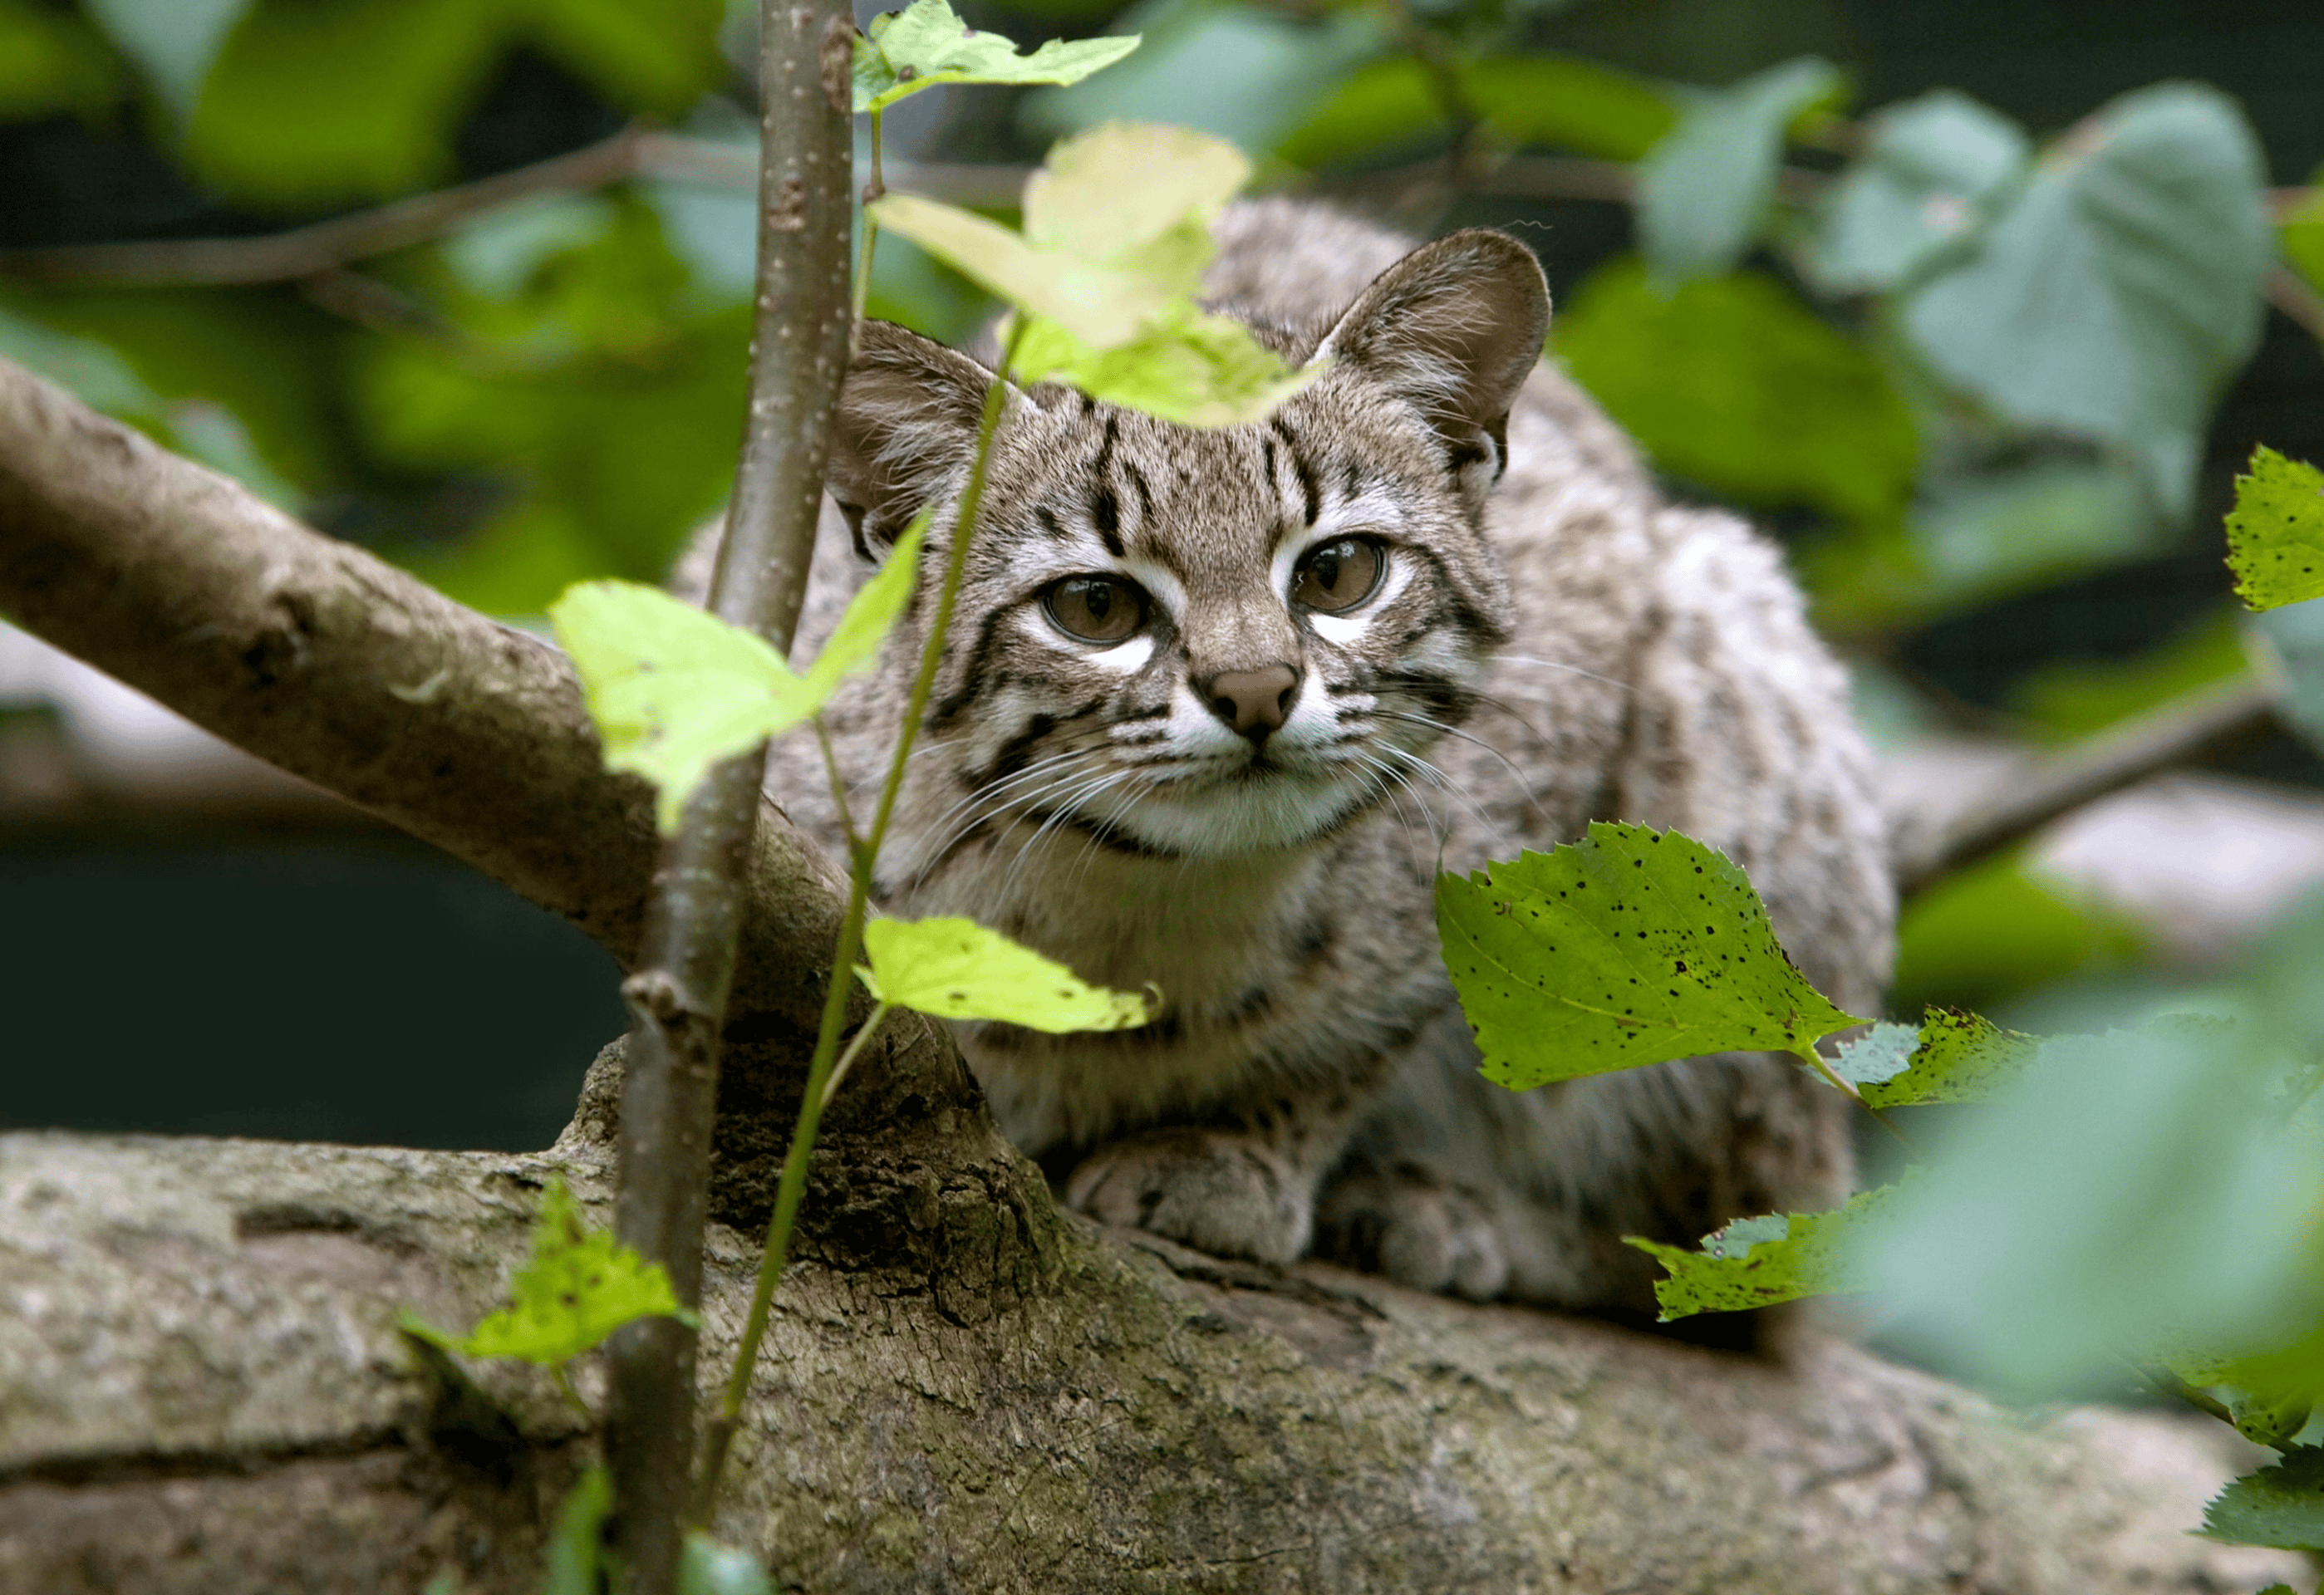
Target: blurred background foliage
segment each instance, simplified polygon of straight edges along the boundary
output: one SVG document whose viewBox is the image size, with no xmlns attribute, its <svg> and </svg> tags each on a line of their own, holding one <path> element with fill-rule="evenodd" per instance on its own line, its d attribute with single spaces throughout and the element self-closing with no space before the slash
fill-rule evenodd
<svg viewBox="0 0 2324 1595">
<path fill-rule="evenodd" d="M 1641 442 L 1675 492 L 1743 507 L 1784 539 L 1825 630 L 1849 654 L 1874 736 L 1936 773 L 2008 747 L 2070 742 L 2255 667 L 2218 556 L 2230 476 L 2256 441 L 2324 459 L 2324 198 L 2305 185 L 2324 154 L 2324 16 L 2299 0 L 2074 0 L 2002 8 L 1970 0 L 974 0 L 963 14 L 1021 40 L 1139 31 L 1146 42 L 1126 63 L 1070 89 L 930 91 L 889 115 L 890 184 L 997 202 L 1057 134 L 1113 116 L 1179 120 L 1239 141 L 1270 187 L 1334 197 L 1416 230 L 1509 226 L 1542 254 L 1559 305 L 1550 348 Z M 651 580 L 724 493 L 740 435 L 752 249 L 752 5 L 709 0 L 0 0 L 0 352 L 492 613 L 533 616 L 570 580 L 608 574 Z M 1896 1001 L 2068 1007 L 2082 993 L 2190 987 L 2221 976 L 2088 880 L 2009 854 L 1926 891 L 1910 907 Z M 36 907 L 59 853 L 98 843 L 32 828 L 9 849 L 11 964 L 40 982 L 89 981 Z M 880 248 L 872 311 L 949 339 L 973 332 L 988 308 L 967 285 L 893 238 Z M 486 1059 L 475 1025 L 446 1016 L 440 982 L 406 973 L 405 1028 L 372 1027 L 381 1046 Z M 560 1115 L 555 1090 L 521 1129 L 445 1116 L 431 1130 L 351 1111 L 318 1132 L 505 1145 L 544 1139 Z M 2260 727 L 2209 761 L 2288 788 L 2324 785 L 2324 769 L 2296 735 Z M 321 909 L 249 888 L 249 932 L 209 938 L 225 973 Z M 603 962 L 576 950 L 570 976 L 526 1000 L 618 1028 Z M 111 1094 L 81 1106 L 0 1102 L 14 1121 L 192 1123 Z M 25 1056 L 82 1044 L 26 1020 Z M 404 935 L 473 957 L 415 909 Z M 537 1069 L 578 1074 L 563 1039 Z"/>
</svg>

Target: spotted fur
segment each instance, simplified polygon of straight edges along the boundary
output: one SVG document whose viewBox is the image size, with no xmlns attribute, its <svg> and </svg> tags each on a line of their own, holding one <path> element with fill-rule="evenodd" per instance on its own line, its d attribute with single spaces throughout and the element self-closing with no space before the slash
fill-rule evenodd
<svg viewBox="0 0 2324 1595">
<path fill-rule="evenodd" d="M 1284 1261 L 1315 1248 L 1430 1288 L 1600 1309 L 1642 1305 L 1651 1269 L 1620 1234 L 1692 1240 L 1730 1217 L 1833 1200 L 1850 1177 L 1837 1102 L 1778 1058 L 1705 1058 L 1515 1095 L 1485 1083 L 1436 951 L 1433 874 L 1572 838 L 1596 816 L 1674 825 L 1725 849 L 1749 871 L 1794 957 L 1834 999 L 1865 1012 L 1886 978 L 1894 910 L 1864 749 L 1849 720 L 1841 673 L 1809 631 L 1775 549 L 1729 514 L 1668 502 L 1618 433 L 1539 353 L 1549 305 L 1533 257 L 1504 235 L 1471 230 L 1424 247 L 1323 208 L 1265 200 L 1229 212 L 1209 290 L 1289 359 L 1329 363 L 1270 422 L 1210 431 L 1184 429 L 1051 387 L 1010 392 L 956 618 L 877 883 L 890 911 L 970 914 L 1107 983 L 1165 992 L 1161 1019 L 1143 1030 L 1055 1037 L 1001 1025 L 962 1025 L 959 1040 L 1009 1133 L 1057 1172 L 1074 1205 L 1216 1251 Z M 939 506 L 917 599 L 872 674 L 829 717 L 860 806 L 874 789 L 920 649 L 989 373 L 972 357 L 873 323 L 850 379 L 802 650 L 813 650 L 866 569 L 923 502 Z M 1302 557 L 1350 534 L 1379 539 L 1388 567 L 1376 595 L 1341 615 L 1289 603 Z M 1119 641 L 1077 642 L 1044 607 L 1054 583 L 1094 574 L 1134 583 L 1150 602 L 1147 623 Z M 779 745 L 770 782 L 795 820 L 834 836 L 836 822 L 812 741 Z M 1297 682 L 1262 742 L 1235 731 L 1212 687 L 1286 666 Z"/>
</svg>

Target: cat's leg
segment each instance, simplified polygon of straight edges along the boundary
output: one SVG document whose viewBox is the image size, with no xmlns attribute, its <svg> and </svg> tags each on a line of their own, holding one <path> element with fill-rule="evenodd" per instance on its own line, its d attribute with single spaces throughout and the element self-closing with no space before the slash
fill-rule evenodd
<svg viewBox="0 0 2324 1595">
<path fill-rule="evenodd" d="M 1350 1136 L 1376 1100 L 1389 1073 L 1384 1060 L 1354 1065 L 1328 1084 L 1304 1078 L 1276 1093 L 1250 1095 L 1208 1122 L 1150 1129 L 1099 1147 L 1074 1166 L 1064 1186 L 1067 1203 L 1102 1222 L 1148 1231 L 1215 1254 L 1286 1264 L 1306 1252 L 1314 1231 L 1316 1192 L 1325 1175 L 1341 1159 Z"/>
</svg>

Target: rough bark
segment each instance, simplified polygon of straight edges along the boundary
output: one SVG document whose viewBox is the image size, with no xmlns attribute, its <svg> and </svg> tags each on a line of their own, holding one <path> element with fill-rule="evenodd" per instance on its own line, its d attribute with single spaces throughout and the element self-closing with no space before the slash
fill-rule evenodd
<svg viewBox="0 0 2324 1595">
<path fill-rule="evenodd" d="M 2229 1591 L 2292 1574 L 2282 1559 L 2186 1539 L 2203 1490 L 2227 1472 L 2203 1434 L 2157 1418 L 2086 1418 L 2082 1431 L 2024 1432 L 1961 1392 L 1833 1343 L 1811 1344 L 1783 1366 L 1522 1310 L 1473 1308 L 1317 1267 L 1272 1274 L 1093 1229 L 1056 1211 L 1038 1174 L 1001 1143 L 947 1040 L 924 1025 L 884 1030 L 828 1118 L 774 1329 L 740 1437 L 721 1533 L 767 1555 L 784 1587 L 816 1590 L 1754 1590 Z M 414 1590 L 447 1566 L 475 1592 L 530 1589 L 546 1515 L 588 1448 L 571 1413 L 528 1370 L 484 1365 L 467 1377 L 393 1330 L 400 1306 L 465 1325 L 496 1297 L 552 1166 L 605 1213 L 619 1072 L 608 1055 L 558 1149 L 537 1157 L 48 1134 L 0 1139 L 0 1591 Z M 607 778 L 561 658 L 284 517 L 0 362 L 0 609 L 211 729 L 471 861 L 632 957 L 654 839 L 641 789 Z M 829 869 L 772 813 L 761 826 L 715 1137 L 703 1369 L 715 1369 L 742 1321 L 837 912 Z"/>
</svg>

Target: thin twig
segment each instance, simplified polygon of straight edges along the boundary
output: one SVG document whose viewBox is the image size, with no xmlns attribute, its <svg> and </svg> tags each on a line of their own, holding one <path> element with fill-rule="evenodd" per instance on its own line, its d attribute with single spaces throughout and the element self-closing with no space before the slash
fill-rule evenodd
<svg viewBox="0 0 2324 1595">
<path fill-rule="evenodd" d="M 761 0 L 761 152 L 757 280 L 748 408 L 742 454 L 709 595 L 710 611 L 788 653 L 804 592 L 848 346 L 847 269 L 851 208 L 851 14 L 839 0 Z M 743 904 L 741 867 L 758 816 L 766 756 L 764 745 L 712 767 L 660 853 L 639 971 L 622 987 L 631 1012 L 622 1102 L 616 1231 L 622 1240 L 666 1269 L 679 1303 L 698 1306 L 719 1052 Z M 615 1534 L 633 1595 L 674 1595 L 695 1446 L 695 1332 L 675 1318 L 652 1318 L 627 1326 L 613 1338 L 605 1457 L 614 1483 Z M 843 964 L 832 982 L 844 994 L 849 980 Z"/>
<path fill-rule="evenodd" d="M 2012 779 L 1999 796 L 1931 833 L 1897 840 L 1893 864 L 1900 892 L 1908 895 L 1987 857 L 2075 809 L 2162 770 L 2187 762 L 2213 746 L 2262 728 L 2271 722 L 2277 688 L 2264 678 L 2240 678 L 2190 693 L 2075 746 L 2038 761 Z"/>
</svg>

